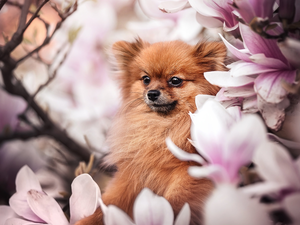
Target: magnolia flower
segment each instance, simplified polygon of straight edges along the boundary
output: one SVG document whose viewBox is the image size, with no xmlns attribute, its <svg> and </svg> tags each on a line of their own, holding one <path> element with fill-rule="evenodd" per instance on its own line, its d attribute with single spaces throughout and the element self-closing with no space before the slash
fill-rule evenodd
<svg viewBox="0 0 300 225">
<path fill-rule="evenodd" d="M 151 224 L 160 225 L 172 225 L 174 220 L 174 216 L 172 207 L 166 199 L 160 196 L 156 195 L 148 188 L 144 188 L 137 197 L 134 204 L 133 211 L 134 223 L 127 214 L 117 207 L 113 205 L 105 206 L 100 198 L 100 205 L 102 210 L 104 214 L 104 221 L 105 225 L 114 225 L 118 224 L 127 225 L 153 225 Z M 190 221 L 190 209 L 188 204 L 186 203 L 181 210 L 176 219 L 174 225 L 188 225 Z"/>
<path fill-rule="evenodd" d="M 280 145 L 276 143 L 272 142 L 266 142 L 258 148 L 254 156 L 253 160 L 256 166 L 258 173 L 265 182 L 262 182 L 251 185 L 244 188 L 244 191 L 253 195 L 260 196 L 267 194 L 272 194 L 273 197 L 277 199 L 283 199 L 287 195 L 296 192 L 300 193 L 300 157 L 295 162 L 286 150 Z"/>
<path fill-rule="evenodd" d="M 178 158 L 186 161 L 190 160 L 195 161 L 203 165 L 202 167 L 193 166 L 189 168 L 189 175 L 196 177 L 210 177 L 216 183 L 222 183 L 224 182 L 236 184 L 239 180 L 238 172 L 241 166 L 250 163 L 253 154 L 255 150 L 266 138 L 266 133 L 265 128 L 261 120 L 255 115 L 245 115 L 241 117 L 240 111 L 238 107 L 230 107 L 226 109 L 216 100 L 208 99 L 200 109 L 197 103 L 198 110 L 193 114 L 190 114 L 192 120 L 191 133 L 192 141 L 200 155 L 206 159 L 207 163 L 198 155 L 185 152 L 174 145 L 170 139 L 167 139 L 167 144 L 171 152 Z M 202 100 L 202 96 L 197 96 L 196 102 L 200 100 Z"/>
<path fill-rule="evenodd" d="M 230 99 L 233 98 L 241 98 L 245 106 L 255 108 L 260 111 L 268 127 L 274 130 L 280 129 L 285 116 L 285 110 L 289 105 L 289 101 L 287 97 L 288 92 L 282 87 L 282 81 L 291 84 L 295 81 L 296 71 L 289 63 L 280 50 L 277 45 L 276 40 L 265 39 L 255 33 L 246 25 L 240 24 L 240 32 L 243 38 L 245 49 L 240 50 L 235 48 L 221 36 L 229 51 L 240 60 L 229 65 L 230 71 L 223 71 L 219 72 L 217 71 L 204 73 L 205 78 L 211 83 L 222 87 L 221 94 Z M 255 112 L 253 108 L 251 112 Z"/>
<path fill-rule="evenodd" d="M 231 185 L 226 184 L 222 184 L 215 189 L 212 194 L 208 199 L 205 205 L 204 212 L 204 225 L 215 225 L 219 224 L 226 225 L 254 225 L 266 225 L 271 224 L 270 220 L 262 205 L 259 204 L 255 199 L 251 199 L 240 190 Z"/>
<path fill-rule="evenodd" d="M 72 195 L 70 198 L 70 210 L 71 218 L 69 223 L 60 207 L 53 197 L 51 197 L 42 191 L 40 184 L 35 174 L 31 171 L 29 167 L 25 166 L 19 171 L 16 180 L 16 193 L 9 199 L 10 207 L 20 218 L 8 218 L 5 223 L 6 225 L 19 224 L 29 225 L 36 224 L 57 224 L 64 225 L 75 224 L 75 222 L 94 213 L 98 205 L 98 199 L 100 196 L 100 190 L 98 186 L 88 174 L 83 174 L 75 178 L 71 185 Z M 1 220 L 6 219 L 0 215 Z M 1 210 L 0 213 L 4 213 Z"/>
<path fill-rule="evenodd" d="M 232 5 L 234 0 L 181 0 L 177 1 L 173 0 L 168 1 L 164 1 L 158 6 L 162 11 L 170 13 L 176 12 L 190 6 L 198 12 L 196 17 L 198 22 L 202 25 L 209 28 L 221 27 L 223 26 L 224 31 L 231 32 L 235 35 L 239 34 L 235 31 L 238 26 L 237 16 L 233 13 L 233 9 Z"/>
</svg>

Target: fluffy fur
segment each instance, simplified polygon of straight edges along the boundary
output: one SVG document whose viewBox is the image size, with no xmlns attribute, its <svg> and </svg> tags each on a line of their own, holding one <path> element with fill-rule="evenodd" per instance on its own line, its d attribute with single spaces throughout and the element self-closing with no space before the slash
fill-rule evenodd
<svg viewBox="0 0 300 225">
<path fill-rule="evenodd" d="M 188 167 L 195 164 L 191 162 L 183 162 L 174 157 L 165 144 L 165 139 L 169 136 L 177 146 L 192 154 L 197 152 L 189 142 L 191 121 L 188 113 L 196 111 L 195 96 L 199 94 L 206 94 L 215 95 L 219 89 L 206 81 L 203 75 L 205 71 L 225 70 L 224 63 L 226 55 L 226 47 L 220 42 L 202 43 L 192 46 L 180 41 L 163 42 L 150 44 L 139 39 L 132 43 L 121 41 L 114 44 L 113 51 L 118 63 L 120 71 L 120 83 L 123 99 L 123 104 L 116 118 L 108 140 L 111 152 L 108 158 L 108 162 L 117 166 L 118 170 L 102 197 L 106 205 L 112 204 L 119 207 L 132 217 L 133 213 L 133 204 L 138 194 L 144 187 L 148 187 L 155 193 L 166 198 L 172 206 L 176 216 L 186 201 L 190 204 L 192 213 L 191 224 L 201 224 L 201 209 L 205 200 L 213 188 L 212 182 L 205 179 L 196 179 L 188 175 L 187 171 Z M 103 224 L 101 211 L 99 208 L 95 214 L 79 222 L 80 225 L 84 224 L 89 225 Z M 158 90 L 160 94 L 157 100 L 149 100 L 148 94 L 150 90 Z M 170 81 L 172 77 L 180 78 L 183 82 L 176 87 Z M 144 76 L 149 76 L 150 80 L 144 81 Z"/>
</svg>

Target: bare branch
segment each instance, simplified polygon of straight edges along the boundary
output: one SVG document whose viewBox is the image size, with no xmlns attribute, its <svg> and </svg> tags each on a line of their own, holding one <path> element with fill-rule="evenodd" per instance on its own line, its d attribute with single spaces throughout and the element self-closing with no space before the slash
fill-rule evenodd
<svg viewBox="0 0 300 225">
<path fill-rule="evenodd" d="M 3 6 L 4 6 L 7 1 L 8 0 L 0 0 L 0 10 L 1 10 Z"/>
</svg>

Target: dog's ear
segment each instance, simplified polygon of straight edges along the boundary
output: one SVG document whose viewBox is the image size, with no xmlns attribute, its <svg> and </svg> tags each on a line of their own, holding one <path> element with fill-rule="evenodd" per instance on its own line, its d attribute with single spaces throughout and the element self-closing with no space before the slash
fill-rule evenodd
<svg viewBox="0 0 300 225">
<path fill-rule="evenodd" d="M 118 65 L 121 70 L 126 70 L 128 66 L 132 61 L 148 43 L 143 42 L 140 38 L 138 38 L 134 41 L 136 42 L 119 41 L 113 44 L 112 49 L 112 51 L 117 61 Z"/>
<path fill-rule="evenodd" d="M 197 60 L 197 62 L 200 66 L 205 68 L 205 71 L 222 71 L 227 70 L 224 63 L 225 63 L 227 52 L 226 46 L 221 42 L 201 42 L 194 46 L 194 51 L 193 53 Z"/>
</svg>

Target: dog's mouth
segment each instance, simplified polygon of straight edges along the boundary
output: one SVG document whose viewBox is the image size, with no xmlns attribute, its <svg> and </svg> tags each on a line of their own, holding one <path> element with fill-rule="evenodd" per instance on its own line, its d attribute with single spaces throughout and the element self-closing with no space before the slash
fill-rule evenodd
<svg viewBox="0 0 300 225">
<path fill-rule="evenodd" d="M 156 112 L 167 113 L 171 111 L 176 108 L 177 101 L 173 101 L 172 103 L 166 104 L 159 104 L 155 103 L 155 102 L 151 104 L 147 104 L 151 110 Z"/>
</svg>

